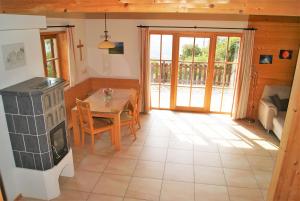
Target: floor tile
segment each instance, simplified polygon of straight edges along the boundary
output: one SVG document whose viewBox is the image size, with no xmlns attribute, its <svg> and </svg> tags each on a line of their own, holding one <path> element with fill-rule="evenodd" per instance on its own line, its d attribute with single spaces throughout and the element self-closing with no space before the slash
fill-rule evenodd
<svg viewBox="0 0 300 201">
<path fill-rule="evenodd" d="M 169 138 L 167 137 L 158 137 L 148 136 L 146 140 L 144 146 L 149 147 L 154 147 L 167 148 L 169 143 Z"/>
<path fill-rule="evenodd" d="M 162 179 L 164 172 L 164 163 L 160 162 L 150 161 L 140 161 L 142 160 L 138 161 L 137 165 L 135 169 L 134 176 L 139 177 L 145 177 L 158 179 Z"/>
<path fill-rule="evenodd" d="M 145 178 L 141 178 L 133 177 L 131 181 L 125 196 L 127 198 L 144 199 L 142 200 L 158 201 L 159 199 L 160 192 L 161 190 L 161 186 L 162 180 L 153 179 Z"/>
<path fill-rule="evenodd" d="M 86 201 L 123 201 L 123 198 L 121 197 L 112 196 L 104 195 L 96 194 L 92 194 L 88 197 L 90 198 Z"/>
<path fill-rule="evenodd" d="M 131 177 L 127 176 L 105 174 L 104 174 L 103 174 L 93 190 L 93 193 L 98 193 L 102 194 L 119 196 L 123 197 L 124 196 L 130 181 Z"/>
<path fill-rule="evenodd" d="M 173 163 L 166 163 L 166 165 L 164 175 L 164 180 L 180 181 L 189 182 L 194 182 L 194 170 L 192 165 L 179 164 Z"/>
<path fill-rule="evenodd" d="M 188 137 L 185 138 L 177 139 L 170 140 L 169 144 L 169 148 L 173 149 L 177 149 L 190 150 L 192 151 L 193 149 L 193 141 Z"/>
<path fill-rule="evenodd" d="M 161 137 L 164 138 L 169 137 L 170 133 L 170 129 L 166 127 L 162 126 L 164 127 L 159 126 L 157 127 L 153 127 L 149 130 L 148 135 L 149 133 L 149 136 L 157 137 Z"/>
<path fill-rule="evenodd" d="M 182 150 L 178 149 L 168 149 L 167 160 L 167 162 L 174 163 L 193 164 L 193 151 Z"/>
<path fill-rule="evenodd" d="M 160 197 L 160 201 L 194 201 L 194 183 L 179 182 L 171 181 L 164 181 L 162 187 L 161 195 Z"/>
<path fill-rule="evenodd" d="M 194 166 L 195 176 L 195 182 L 198 183 L 204 184 L 221 185 L 226 185 L 226 183 L 224 173 L 222 168 L 212 167 L 198 166 Z"/>
<path fill-rule="evenodd" d="M 230 201 L 263 201 L 263 197 L 261 192 L 257 189 L 241 188 L 228 187 L 229 197 L 230 197 Z"/>
<path fill-rule="evenodd" d="M 218 147 L 215 143 L 211 143 L 206 140 L 202 139 L 204 138 L 198 137 L 195 139 L 199 142 L 195 144 L 194 145 L 194 150 L 197 151 L 204 152 L 219 153 Z"/>
<path fill-rule="evenodd" d="M 224 145 L 226 146 L 220 145 L 219 146 L 219 150 L 220 154 L 244 154 L 244 149 L 242 148 L 237 148 L 231 145 L 230 146 Z"/>
<path fill-rule="evenodd" d="M 67 180 L 63 183 L 62 187 L 63 189 L 76 190 L 86 192 L 91 192 L 94 187 L 96 184 L 100 176 L 100 174 L 87 171 L 78 170 L 76 171 L 75 172 L 75 176 L 72 178 L 67 178 Z"/>
<path fill-rule="evenodd" d="M 270 156 L 270 152 L 269 151 L 262 148 L 252 148 L 248 149 L 245 149 L 244 152 L 246 155 L 250 155 L 251 157 L 251 155 L 256 156 Z"/>
<path fill-rule="evenodd" d="M 107 167 L 105 168 L 104 173 L 113 174 L 122 175 L 126 175 L 130 176 L 133 174 L 137 161 L 137 160 L 126 159 L 120 158 L 113 158 L 109 163 Z"/>
<path fill-rule="evenodd" d="M 259 188 L 264 189 L 268 189 L 269 186 L 271 182 L 272 176 L 272 172 L 268 171 L 266 171 L 254 170 L 254 174 L 258 184 Z"/>
<path fill-rule="evenodd" d="M 249 163 L 245 155 L 235 154 L 220 154 L 222 163 L 222 166 L 226 168 L 241 169 L 250 170 L 251 168 Z"/>
<path fill-rule="evenodd" d="M 259 170 L 272 171 L 275 163 L 274 164 L 274 160 L 270 157 L 256 156 L 247 156 L 249 162 L 252 168 L 256 170 Z"/>
<path fill-rule="evenodd" d="M 204 201 L 202 200 L 209 201 L 229 201 L 229 199 L 227 189 L 225 186 L 206 185 L 203 184 L 195 184 L 195 201 Z"/>
<path fill-rule="evenodd" d="M 272 170 L 278 151 L 279 141 L 266 132 L 259 124 L 249 124 L 243 121 L 232 121 L 228 115 L 202 114 L 152 110 L 148 115 L 141 115 L 142 128 L 137 131 L 137 139 L 134 141 L 127 128 L 122 128 L 122 151 L 116 151 L 110 142 L 109 135 L 105 134 L 97 138 L 93 152 L 88 145 L 91 137 L 86 138 L 86 146 L 73 148 L 73 152 L 76 174 L 74 178 L 68 178 L 60 177 L 59 181 L 62 191 L 61 200 L 90 201 L 143 201 L 147 200 L 176 201 L 262 201 L 270 182 Z M 272 147 L 264 147 L 260 142 L 272 143 Z"/>
<path fill-rule="evenodd" d="M 133 159 L 137 159 L 139 156 L 143 148 L 143 146 L 135 146 L 131 145 L 133 146 L 127 146 L 129 147 L 123 146 L 122 149 L 114 154 L 114 157 L 123 158 Z"/>
<path fill-rule="evenodd" d="M 82 159 L 80 163 L 78 165 L 78 169 L 92 171 L 98 172 L 102 172 L 105 168 L 110 160 L 109 158 L 101 156 L 95 155 L 88 155 L 83 159 Z"/>
<path fill-rule="evenodd" d="M 124 198 L 124 200 L 122 201 L 146 201 L 143 199 L 144 200 L 138 199 L 128 198 Z"/>
<path fill-rule="evenodd" d="M 220 155 L 219 153 L 212 153 L 206 152 L 194 151 L 194 164 L 198 165 L 209 166 L 218 167 L 222 167 Z"/>
<path fill-rule="evenodd" d="M 167 153 L 167 149 L 163 148 L 157 148 L 151 147 L 153 148 L 148 147 L 144 147 L 140 155 L 140 160 L 146 160 L 153 161 L 164 162 L 166 159 Z"/>
<path fill-rule="evenodd" d="M 89 195 L 89 193 L 83 192 L 72 190 L 61 189 L 61 193 L 60 196 L 52 200 L 53 201 L 65 201 L 69 200 L 80 201 L 84 201 L 88 199 Z"/>
<path fill-rule="evenodd" d="M 254 188 L 258 188 L 258 186 L 254 175 L 252 172 L 252 171 L 247 170 L 229 169 L 224 169 L 225 176 L 228 186 L 237 187 Z"/>
</svg>

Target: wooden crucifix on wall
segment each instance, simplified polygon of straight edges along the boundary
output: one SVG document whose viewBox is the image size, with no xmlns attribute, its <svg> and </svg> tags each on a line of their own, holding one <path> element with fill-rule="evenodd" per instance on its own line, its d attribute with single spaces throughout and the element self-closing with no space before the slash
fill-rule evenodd
<svg viewBox="0 0 300 201">
<path fill-rule="evenodd" d="M 81 40 L 79 40 L 79 45 L 78 43 L 77 48 L 79 48 L 80 57 L 80 61 L 82 61 L 83 60 L 82 49 L 84 46 L 81 42 Z"/>
</svg>

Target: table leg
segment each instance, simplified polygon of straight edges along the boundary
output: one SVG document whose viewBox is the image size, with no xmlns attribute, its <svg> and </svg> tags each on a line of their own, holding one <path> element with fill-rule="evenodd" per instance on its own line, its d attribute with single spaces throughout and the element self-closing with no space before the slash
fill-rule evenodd
<svg viewBox="0 0 300 201">
<path fill-rule="evenodd" d="M 80 134 L 78 120 L 78 114 L 77 110 L 72 110 L 72 118 L 73 130 L 74 144 L 76 145 L 80 145 Z"/>
<path fill-rule="evenodd" d="M 114 140 L 115 144 L 114 142 L 116 150 L 120 150 L 121 148 L 121 133 L 120 118 L 120 114 L 117 114 L 114 119 L 114 134 L 115 132 Z"/>
</svg>

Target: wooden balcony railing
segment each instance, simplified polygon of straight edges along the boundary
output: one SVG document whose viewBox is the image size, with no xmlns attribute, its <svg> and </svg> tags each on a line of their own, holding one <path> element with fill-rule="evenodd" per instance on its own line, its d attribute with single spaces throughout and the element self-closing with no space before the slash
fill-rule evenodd
<svg viewBox="0 0 300 201">
<path fill-rule="evenodd" d="M 208 63 L 185 63 L 181 62 L 183 63 L 179 63 L 178 70 L 178 85 L 189 85 L 192 79 L 193 85 L 205 85 L 207 75 L 207 71 Z M 162 61 L 161 66 L 159 61 L 151 61 L 151 82 L 154 83 L 171 84 L 171 77 L 172 61 Z M 223 86 L 224 78 L 224 64 L 215 64 L 214 72 L 213 85 L 216 86 Z M 235 73 L 235 69 L 231 65 L 227 65 L 226 68 L 225 83 L 225 87 L 231 86 L 234 81 L 235 76 L 232 76 L 232 73 Z"/>
</svg>

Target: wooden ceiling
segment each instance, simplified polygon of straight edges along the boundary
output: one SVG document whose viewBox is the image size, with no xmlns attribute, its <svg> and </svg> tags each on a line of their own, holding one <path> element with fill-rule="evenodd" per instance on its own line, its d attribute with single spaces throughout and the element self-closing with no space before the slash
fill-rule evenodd
<svg viewBox="0 0 300 201">
<path fill-rule="evenodd" d="M 300 0 L 0 0 L 0 10 L 4 13 L 65 13 L 63 12 L 72 13 L 100 13 L 104 12 L 115 13 L 119 12 L 126 13 L 195 13 L 218 14 L 232 14 L 255 15 L 266 15 L 289 16 L 300 16 Z"/>
</svg>

